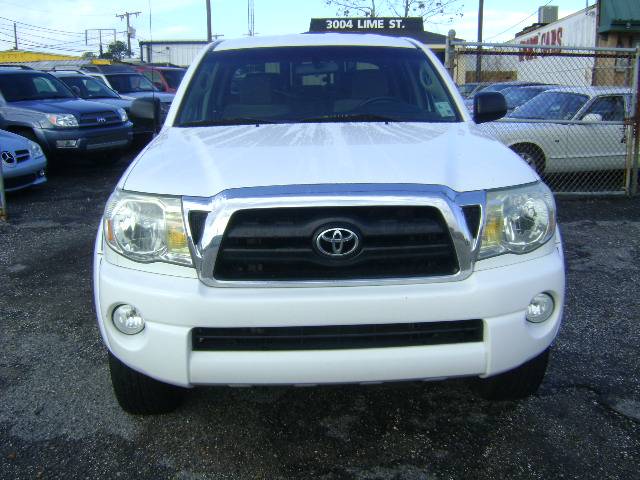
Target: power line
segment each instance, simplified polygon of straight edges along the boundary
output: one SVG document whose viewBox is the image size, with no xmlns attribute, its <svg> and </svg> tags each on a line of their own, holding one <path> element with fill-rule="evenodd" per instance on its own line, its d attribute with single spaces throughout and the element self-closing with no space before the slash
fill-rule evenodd
<svg viewBox="0 0 640 480">
<path fill-rule="evenodd" d="M 131 37 L 132 29 L 130 26 L 130 18 L 133 14 L 133 16 L 138 17 L 142 12 L 139 11 L 135 12 L 125 12 L 122 14 L 116 14 L 116 16 L 122 20 L 126 18 L 127 32 L 127 44 L 128 46 L 127 53 L 130 58 L 132 54 L 131 49 Z"/>
<path fill-rule="evenodd" d="M 538 10 L 534 11 L 534 12 L 515 24 L 503 31 L 497 34 L 486 39 L 484 40 L 487 41 L 491 40 L 511 30 L 524 22 L 538 13 Z M 549 1 L 540 7 L 541 8 L 546 6 L 550 4 L 553 0 L 549 0 Z"/>
<path fill-rule="evenodd" d="M 26 27 L 32 27 L 40 30 L 69 35 L 75 35 L 84 36 L 84 32 L 75 32 L 53 29 L 49 28 L 22 22 L 12 19 L 6 17 L 0 16 L 0 19 L 8 21 L 13 23 L 14 22 L 18 24 L 18 25 L 22 25 Z"/>
<path fill-rule="evenodd" d="M 25 10 L 41 13 L 49 14 L 54 15 L 59 15 L 63 12 L 59 11 L 54 11 L 42 9 L 37 9 L 33 8 L 23 5 L 5 1 L 6 0 L 0 0 L 0 4 L 8 5 Z M 104 17 L 112 15 L 105 13 L 103 14 L 89 14 L 73 13 L 77 16 L 90 17 Z"/>
</svg>

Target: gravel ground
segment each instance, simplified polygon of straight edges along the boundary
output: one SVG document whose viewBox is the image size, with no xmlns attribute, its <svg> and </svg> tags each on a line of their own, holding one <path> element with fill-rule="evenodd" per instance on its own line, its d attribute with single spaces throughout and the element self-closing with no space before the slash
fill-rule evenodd
<svg viewBox="0 0 640 480">
<path fill-rule="evenodd" d="M 68 167 L 51 178 L 48 186 L 9 196 L 10 221 L 0 224 L 0 478 L 260 479 L 301 478 L 342 479 L 392 479 L 603 478 L 640 479 L 640 304 L 637 285 L 640 269 L 640 199 L 560 200 L 559 207 L 568 265 L 568 293 L 565 322 L 558 338 L 545 382 L 536 396 L 520 402 L 487 403 L 474 395 L 464 381 L 302 388 L 204 388 L 193 391 L 184 406 L 171 415 L 138 418 L 121 412 L 111 392 L 106 356 L 94 318 L 91 288 L 91 262 L 94 234 L 105 201 L 127 163 L 127 158 L 117 166 L 96 168 L 89 163 Z"/>
</svg>

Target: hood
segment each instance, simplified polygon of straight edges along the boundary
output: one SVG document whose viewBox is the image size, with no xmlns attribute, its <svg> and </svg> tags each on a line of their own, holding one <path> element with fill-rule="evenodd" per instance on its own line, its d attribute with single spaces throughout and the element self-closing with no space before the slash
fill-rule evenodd
<svg viewBox="0 0 640 480">
<path fill-rule="evenodd" d="M 153 93 L 149 92 L 128 92 L 120 94 L 123 99 L 128 99 L 133 100 L 141 98 L 150 98 L 154 97 L 159 99 L 163 103 L 171 103 L 175 97 L 175 95 L 170 93 L 158 92 Z"/>
<path fill-rule="evenodd" d="M 9 132 L 0 129 L 0 151 L 11 151 L 23 149 L 28 149 L 29 140 L 19 135 Z"/>
<path fill-rule="evenodd" d="M 318 124 L 285 124 L 188 128 L 167 127 L 134 161 L 119 183 L 120 188 L 140 192 L 208 197 L 230 188 L 283 185 L 392 183 L 445 185 L 459 192 L 503 187 L 536 181 L 538 177 L 518 156 L 499 143 L 464 123 L 435 124 L 413 123 L 322 123 Z"/>
<path fill-rule="evenodd" d="M 28 109 L 44 113 L 56 113 L 83 114 L 111 110 L 115 111 L 116 107 L 111 107 L 102 103 L 74 98 L 67 99 L 55 99 L 35 100 L 12 102 L 11 106 Z"/>
<path fill-rule="evenodd" d="M 90 101 L 94 103 L 99 103 L 108 105 L 114 108 L 122 108 L 129 111 L 132 101 L 119 98 L 95 98 Z"/>
</svg>

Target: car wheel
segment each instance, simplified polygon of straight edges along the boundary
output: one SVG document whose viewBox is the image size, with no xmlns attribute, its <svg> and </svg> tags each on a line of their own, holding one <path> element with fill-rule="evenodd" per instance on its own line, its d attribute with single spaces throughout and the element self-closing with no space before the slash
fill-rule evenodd
<svg viewBox="0 0 640 480">
<path fill-rule="evenodd" d="M 482 379 L 476 379 L 475 386 L 478 393 L 484 398 L 488 400 L 511 400 L 523 398 L 534 394 L 538 389 L 544 377 L 548 363 L 549 353 L 549 348 L 537 356 L 520 366 L 510 371 L 490 377 Z"/>
<path fill-rule="evenodd" d="M 543 175 L 545 168 L 545 160 L 544 155 L 540 149 L 536 146 L 531 144 L 521 144 L 510 147 L 511 149 L 523 159 L 538 175 Z"/>
<path fill-rule="evenodd" d="M 186 393 L 186 389 L 163 383 L 140 373 L 130 368 L 109 352 L 109 367 L 113 389 L 117 400 L 122 409 L 129 413 L 144 415 L 168 413 L 173 411 L 181 404 Z"/>
</svg>

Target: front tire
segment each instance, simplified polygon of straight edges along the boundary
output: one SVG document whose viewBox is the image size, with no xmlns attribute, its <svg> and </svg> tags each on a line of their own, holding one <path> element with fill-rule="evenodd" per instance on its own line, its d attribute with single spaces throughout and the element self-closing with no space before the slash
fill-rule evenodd
<svg viewBox="0 0 640 480">
<path fill-rule="evenodd" d="M 538 389 L 543 380 L 548 363 L 549 353 L 549 347 L 542 353 L 520 366 L 512 370 L 495 376 L 477 380 L 475 385 L 476 389 L 480 396 L 488 400 L 512 400 L 524 398 L 534 394 Z"/>
<path fill-rule="evenodd" d="M 140 373 L 130 368 L 109 352 L 109 367 L 113 389 L 117 400 L 122 409 L 132 414 L 146 415 L 168 413 L 172 412 L 181 404 L 186 393 L 186 389 L 163 383 Z"/>
</svg>

